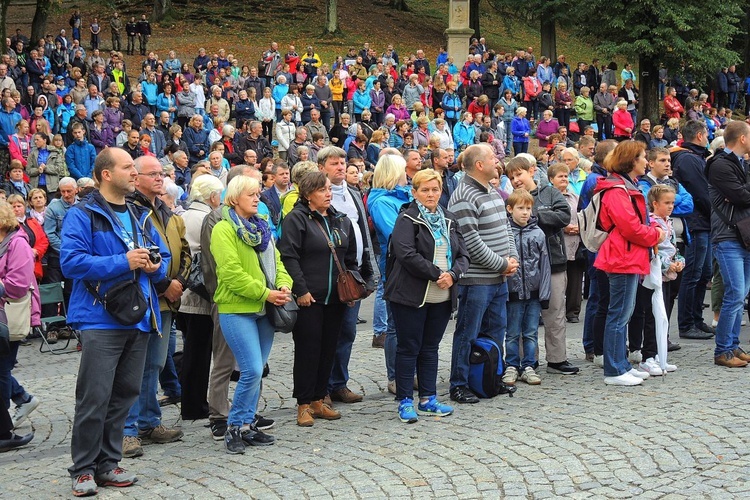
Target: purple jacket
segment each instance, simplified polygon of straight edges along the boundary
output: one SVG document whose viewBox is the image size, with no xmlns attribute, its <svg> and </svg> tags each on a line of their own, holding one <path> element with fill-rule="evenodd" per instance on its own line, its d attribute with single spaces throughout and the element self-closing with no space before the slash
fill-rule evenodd
<svg viewBox="0 0 750 500">
<path fill-rule="evenodd" d="M 546 147 L 548 144 L 548 137 L 553 134 L 557 133 L 559 126 L 557 119 L 553 118 L 548 122 L 544 120 L 540 120 L 537 127 L 536 136 L 539 141 L 539 147 Z"/>
<path fill-rule="evenodd" d="M 90 126 L 90 141 L 95 147 L 97 154 L 106 147 L 114 145 L 115 135 L 112 129 L 104 122 L 101 131 L 97 130 L 94 125 Z"/>
<path fill-rule="evenodd" d="M 41 303 L 34 271 L 35 259 L 27 235 L 24 230 L 17 230 L 6 236 L 10 241 L 0 243 L 0 248 L 7 246 L 7 250 L 0 260 L 0 279 L 5 289 L 4 297 L 19 299 L 24 296 L 32 288 L 31 313 L 31 326 L 37 326 L 41 325 Z"/>
<path fill-rule="evenodd" d="M 123 112 L 119 108 L 107 107 L 104 111 L 105 123 L 112 131 L 114 135 L 117 135 L 122 129 Z"/>
<path fill-rule="evenodd" d="M 385 95 L 383 91 L 376 92 L 375 90 L 370 90 L 371 105 L 371 109 L 375 111 L 375 108 L 381 108 L 381 112 L 385 112 Z"/>
</svg>

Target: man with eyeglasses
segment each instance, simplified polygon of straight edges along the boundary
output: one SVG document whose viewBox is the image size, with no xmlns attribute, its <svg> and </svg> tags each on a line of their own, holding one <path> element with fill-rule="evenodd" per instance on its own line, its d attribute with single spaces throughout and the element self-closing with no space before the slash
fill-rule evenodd
<svg viewBox="0 0 750 500">
<path fill-rule="evenodd" d="M 126 420 L 122 448 L 123 458 L 134 458 L 143 454 L 142 440 L 160 444 L 170 443 L 182 439 L 183 433 L 180 428 L 168 428 L 162 424 L 161 415 L 157 394 L 159 376 L 166 362 L 171 327 L 174 314 L 178 310 L 190 268 L 191 258 L 189 246 L 185 237 L 185 226 L 181 217 L 174 214 L 158 196 L 165 194 L 163 167 L 154 156 L 143 156 L 136 159 L 134 163 L 137 174 L 134 193 L 128 195 L 128 200 L 149 213 L 148 220 L 154 227 L 167 248 L 171 257 L 164 278 L 153 284 L 159 296 L 159 303 L 162 334 L 149 337 L 139 399 L 131 407 Z"/>
</svg>

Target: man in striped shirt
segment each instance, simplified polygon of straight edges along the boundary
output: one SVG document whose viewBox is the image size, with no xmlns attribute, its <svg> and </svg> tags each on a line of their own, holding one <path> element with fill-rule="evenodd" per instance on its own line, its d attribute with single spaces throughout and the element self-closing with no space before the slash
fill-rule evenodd
<svg viewBox="0 0 750 500">
<path fill-rule="evenodd" d="M 493 339 L 502 351 L 507 320 L 506 307 L 508 296 L 506 278 L 517 271 L 518 264 L 516 247 L 503 200 L 499 194 L 488 182 L 498 175 L 496 170 L 497 160 L 491 148 L 485 144 L 470 145 L 464 152 L 462 163 L 466 173 L 451 196 L 448 208 L 456 217 L 471 260 L 469 269 L 459 280 L 459 306 L 456 330 L 454 335 L 450 381 L 450 398 L 458 403 L 478 403 L 478 399 L 468 387 L 469 360 L 472 343 L 480 333 Z"/>
</svg>

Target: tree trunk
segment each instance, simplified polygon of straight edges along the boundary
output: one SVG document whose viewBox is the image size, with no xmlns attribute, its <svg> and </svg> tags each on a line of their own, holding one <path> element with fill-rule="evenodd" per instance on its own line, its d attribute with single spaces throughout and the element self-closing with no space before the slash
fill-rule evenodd
<svg viewBox="0 0 750 500">
<path fill-rule="evenodd" d="M 470 0 L 469 26 L 474 32 L 474 37 L 478 39 L 480 38 L 480 12 L 479 5 L 481 0 Z"/>
<path fill-rule="evenodd" d="M 641 56 L 639 59 L 639 100 L 638 114 L 639 120 L 647 118 L 653 123 L 659 123 L 659 115 L 658 74 L 658 64 L 653 60 Z M 638 128 L 638 123 L 635 127 Z"/>
<path fill-rule="evenodd" d="M 52 4 L 52 0 L 37 0 L 35 14 L 32 22 L 30 39 L 32 46 L 35 46 L 39 39 L 44 38 L 46 31 L 47 21 Z"/>
<path fill-rule="evenodd" d="M 169 12 L 171 10 L 172 4 L 171 0 L 154 0 L 153 15 L 153 20 L 157 22 L 163 20 Z"/>
<path fill-rule="evenodd" d="M 390 0 L 389 5 L 391 7 L 396 10 L 404 12 L 406 12 L 410 11 L 406 3 L 406 0 Z"/>
<path fill-rule="evenodd" d="M 541 20 L 540 33 L 541 31 L 541 50 L 540 54 L 549 58 L 553 66 L 557 58 L 556 47 L 556 25 L 554 20 L 550 20 L 545 15 Z"/>
<path fill-rule="evenodd" d="M 337 33 L 338 31 L 337 4 L 337 0 L 326 0 L 326 22 L 324 32 L 326 34 L 330 34 Z"/>
<path fill-rule="evenodd" d="M 7 31 L 6 23 L 7 19 L 7 13 L 8 7 L 10 3 L 10 0 L 0 0 L 0 39 L 5 43 Z"/>
</svg>

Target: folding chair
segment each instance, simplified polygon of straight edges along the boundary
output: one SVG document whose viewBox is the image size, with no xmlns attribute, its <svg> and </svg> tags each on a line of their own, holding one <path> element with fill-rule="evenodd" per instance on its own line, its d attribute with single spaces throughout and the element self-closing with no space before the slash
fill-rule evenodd
<svg viewBox="0 0 750 500">
<path fill-rule="evenodd" d="M 71 329 L 65 345 L 61 347 L 52 348 L 47 339 L 47 333 L 54 323 L 66 323 L 66 311 L 65 307 L 62 282 L 57 283 L 43 284 L 39 285 L 40 300 L 42 306 L 50 304 L 60 304 L 60 311 L 62 315 L 49 316 L 41 318 L 41 327 L 33 327 L 41 337 L 40 352 L 44 352 L 45 345 L 48 353 L 56 354 L 75 353 L 77 350 L 66 351 L 73 337 L 78 344 L 80 340 L 76 331 Z"/>
</svg>

